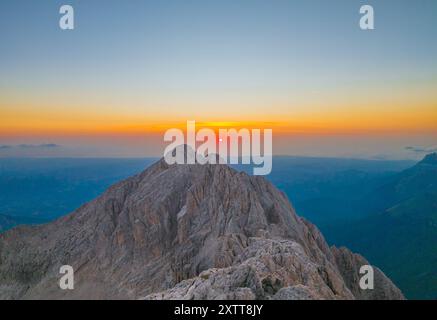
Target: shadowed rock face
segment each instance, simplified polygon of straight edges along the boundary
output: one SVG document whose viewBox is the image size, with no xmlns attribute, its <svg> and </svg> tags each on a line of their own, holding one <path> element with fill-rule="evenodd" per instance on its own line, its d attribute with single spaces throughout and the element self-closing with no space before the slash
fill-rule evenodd
<svg viewBox="0 0 437 320">
<path fill-rule="evenodd" d="M 296 215 L 286 196 L 261 177 L 252 177 L 234 170 L 225 165 L 167 165 L 162 159 L 140 174 L 112 186 L 103 195 L 72 213 L 50 224 L 33 227 L 19 227 L 0 235 L 0 299 L 165 299 L 169 298 L 190 299 L 403 299 L 402 293 L 379 270 L 375 271 L 375 290 L 363 292 L 358 285 L 360 265 L 368 263 L 364 258 L 354 255 L 346 249 L 330 249 L 316 227 Z M 75 271 L 75 290 L 61 290 L 58 285 L 60 265 L 71 265 Z"/>
</svg>

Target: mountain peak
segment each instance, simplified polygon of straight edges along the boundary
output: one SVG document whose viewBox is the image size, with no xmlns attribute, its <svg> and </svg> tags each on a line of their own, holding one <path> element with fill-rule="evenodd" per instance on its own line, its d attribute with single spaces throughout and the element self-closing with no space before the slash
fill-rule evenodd
<svg viewBox="0 0 437 320">
<path fill-rule="evenodd" d="M 437 153 L 435 152 L 430 154 L 429 154 L 424 157 L 425 158 L 418 163 L 420 164 L 437 165 Z"/>
<path fill-rule="evenodd" d="M 369 264 L 364 259 L 356 264 L 357 259 L 348 251 L 337 252 L 331 249 L 315 226 L 296 215 L 286 196 L 264 178 L 241 173 L 225 165 L 170 165 L 159 161 L 140 174 L 114 185 L 98 198 L 81 207 L 71 214 L 46 225 L 28 228 L 17 228 L 0 235 L 0 298 L 79 299 L 135 299 L 143 297 L 150 299 L 401 299 L 403 295 L 379 270 L 375 268 L 375 290 L 359 292 L 355 290 L 357 279 L 352 275 L 357 275 L 361 264 Z M 58 281 L 59 268 L 66 263 L 75 269 L 75 290 L 59 290 Z M 348 267 L 342 268 L 346 259 Z"/>
</svg>

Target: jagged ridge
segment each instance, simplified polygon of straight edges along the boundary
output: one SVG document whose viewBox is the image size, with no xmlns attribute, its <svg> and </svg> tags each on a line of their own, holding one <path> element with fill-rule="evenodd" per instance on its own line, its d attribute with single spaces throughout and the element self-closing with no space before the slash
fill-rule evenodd
<svg viewBox="0 0 437 320">
<path fill-rule="evenodd" d="M 103 195 L 72 213 L 50 224 L 33 227 L 20 227 L 0 235 L 0 298 L 110 299 L 163 298 L 181 298 L 326 299 L 403 299 L 401 292 L 378 270 L 375 290 L 360 292 L 357 288 L 356 280 L 360 263 L 368 264 L 364 258 L 351 254 L 347 249 L 330 249 L 316 227 L 296 215 L 286 196 L 261 177 L 252 177 L 223 165 L 167 165 L 162 159 L 140 174 L 112 186 Z M 73 266 L 75 273 L 75 289 L 70 291 L 58 288 L 59 267 L 65 264 Z"/>
</svg>

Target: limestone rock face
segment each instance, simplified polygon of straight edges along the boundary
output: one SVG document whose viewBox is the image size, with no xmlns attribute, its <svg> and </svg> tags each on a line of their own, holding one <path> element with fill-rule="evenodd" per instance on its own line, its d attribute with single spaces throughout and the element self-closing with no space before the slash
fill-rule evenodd
<svg viewBox="0 0 437 320">
<path fill-rule="evenodd" d="M 319 265 L 310 259 L 301 245 L 291 240 L 279 240 L 256 238 L 250 238 L 248 245 L 230 267 L 218 269 L 214 268 L 201 272 L 199 276 L 181 282 L 171 289 L 149 295 L 145 299 L 276 299 L 353 299 L 354 297 L 333 265 L 325 261 L 326 265 Z"/>
<path fill-rule="evenodd" d="M 16 228 L 0 235 L 0 298 L 7 299 L 280 299 L 403 299 L 402 293 L 378 269 L 374 293 L 362 292 L 358 285 L 359 265 L 368 262 L 344 249 L 331 249 L 315 226 L 296 215 L 288 199 L 264 178 L 248 176 L 223 165 L 168 165 L 162 159 L 140 174 L 112 186 L 104 194 L 70 214 L 46 225 Z M 75 272 L 74 290 L 60 290 L 59 285 L 61 265 L 71 265 Z"/>
<path fill-rule="evenodd" d="M 369 265 L 369 263 L 366 259 L 359 255 L 351 252 L 347 249 L 343 247 L 341 248 L 332 247 L 332 251 L 335 257 L 339 271 L 343 276 L 344 280 L 356 298 L 362 300 L 381 300 L 394 299 L 399 300 L 404 298 L 402 293 L 381 270 L 373 266 L 374 274 L 374 290 L 361 290 L 359 286 L 359 271 L 362 265 Z"/>
</svg>

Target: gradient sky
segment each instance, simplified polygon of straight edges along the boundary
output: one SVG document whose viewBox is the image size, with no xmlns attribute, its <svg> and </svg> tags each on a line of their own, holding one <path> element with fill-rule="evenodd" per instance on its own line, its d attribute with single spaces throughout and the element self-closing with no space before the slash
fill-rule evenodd
<svg viewBox="0 0 437 320">
<path fill-rule="evenodd" d="M 363 1 L 345 0 L 268 0 L 203 0 L 195 1 L 159 0 L 99 1 L 95 0 L 39 1 L 7 0 L 0 3 L 0 145 L 55 143 L 64 146 L 58 155 L 85 156 L 129 156 L 160 155 L 162 151 L 162 130 L 183 124 L 187 119 L 203 123 L 228 122 L 250 127 L 273 128 L 276 154 L 283 154 L 407 158 L 422 156 L 407 146 L 430 150 L 437 145 L 437 2 L 433 0 L 410 1 L 404 0 Z M 362 31 L 359 27 L 359 7 L 364 4 L 374 5 L 376 31 Z M 76 27 L 74 31 L 61 31 L 58 25 L 61 4 L 74 5 Z"/>
</svg>

